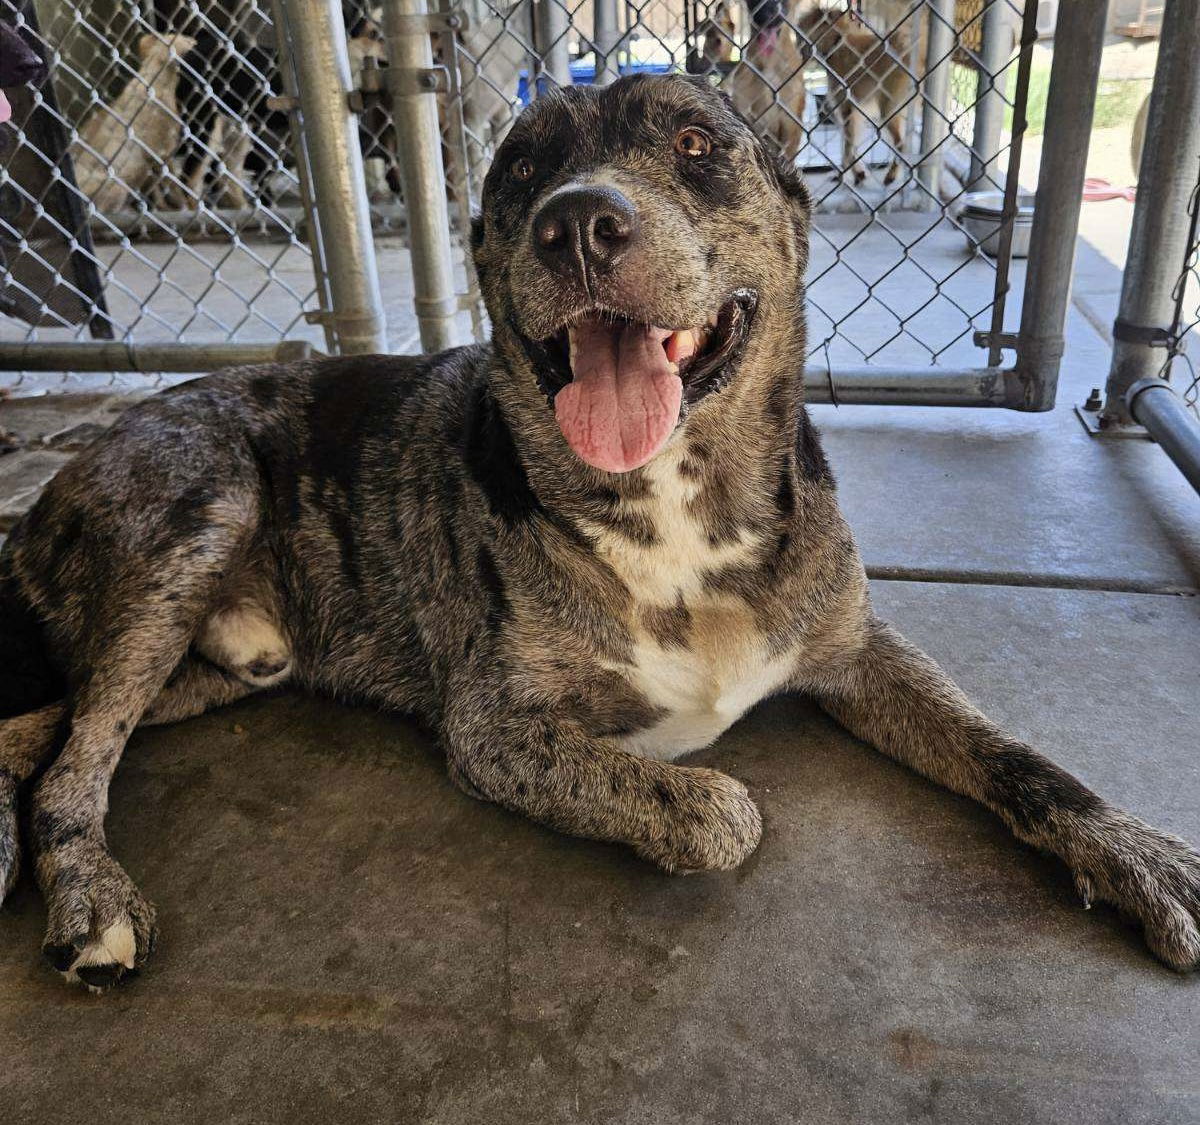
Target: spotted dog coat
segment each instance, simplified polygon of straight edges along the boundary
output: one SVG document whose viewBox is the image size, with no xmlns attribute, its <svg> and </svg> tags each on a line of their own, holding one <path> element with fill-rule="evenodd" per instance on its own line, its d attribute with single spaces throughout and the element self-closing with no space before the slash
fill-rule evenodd
<svg viewBox="0 0 1200 1125">
<path fill-rule="evenodd" d="M 1018 837 L 1063 857 L 1086 896 L 1110 899 L 1141 921 L 1153 952 L 1180 970 L 1200 960 L 1200 856 L 1116 809 L 978 713 L 933 663 L 872 615 L 861 563 L 801 396 L 809 198 L 720 95 L 690 79 L 642 76 L 538 100 L 507 136 L 488 178 L 472 242 L 495 333 L 492 343 L 419 358 L 359 357 L 230 371 L 183 385 L 129 410 L 108 434 L 59 473 L 0 553 L 0 608 L 5 630 L 0 766 L 0 884 L 7 890 L 16 871 L 16 786 L 31 775 L 28 846 L 49 913 L 45 950 L 56 967 L 96 988 L 113 983 L 151 952 L 156 916 L 104 845 L 108 782 L 133 727 L 181 719 L 278 683 L 419 715 L 439 733 L 452 779 L 468 792 L 569 833 L 624 843 L 668 871 L 733 868 L 758 845 L 762 822 L 746 789 L 730 776 L 672 760 L 710 742 L 762 697 L 780 691 L 808 692 L 857 736 L 1000 815 Z"/>
</svg>

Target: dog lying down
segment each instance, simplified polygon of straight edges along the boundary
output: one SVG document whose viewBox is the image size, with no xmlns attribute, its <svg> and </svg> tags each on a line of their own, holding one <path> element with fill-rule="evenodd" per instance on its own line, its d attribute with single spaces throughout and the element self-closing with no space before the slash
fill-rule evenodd
<svg viewBox="0 0 1200 1125">
<path fill-rule="evenodd" d="M 106 848 L 103 824 L 109 780 L 136 725 L 173 722 L 287 681 L 300 688 L 419 715 L 439 733 L 451 777 L 469 795 L 498 803 L 566 833 L 624 843 L 668 872 L 735 868 L 758 846 L 762 824 L 751 794 L 729 775 L 675 760 L 710 743 L 759 700 L 778 692 L 806 692 L 858 737 L 999 815 L 1019 838 L 1062 857 L 1085 899 L 1108 899 L 1140 922 L 1153 953 L 1180 971 L 1200 961 L 1200 855 L 1118 809 L 980 714 L 937 666 L 873 615 L 862 566 L 801 395 L 809 197 L 718 93 L 685 77 L 641 76 L 537 100 L 511 129 L 487 177 L 472 243 L 495 334 L 492 342 L 425 357 L 355 357 L 228 371 L 175 388 L 129 410 L 110 432 L 63 469 L 12 533 L 0 558 L 9 718 L 0 728 L 0 879 L 7 890 L 16 872 L 15 784 L 43 767 L 31 791 L 29 849 L 49 913 L 44 953 L 67 978 L 102 988 L 142 963 L 153 947 L 156 913 Z"/>
</svg>

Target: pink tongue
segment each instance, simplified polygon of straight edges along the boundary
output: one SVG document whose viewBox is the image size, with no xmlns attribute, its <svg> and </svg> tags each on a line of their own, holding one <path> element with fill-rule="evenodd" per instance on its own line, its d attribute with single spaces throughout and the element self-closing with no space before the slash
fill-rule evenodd
<svg viewBox="0 0 1200 1125">
<path fill-rule="evenodd" d="M 588 464 L 609 472 L 624 473 L 647 463 L 662 449 L 678 422 L 683 386 L 662 345 L 671 331 L 629 324 L 621 328 L 590 318 L 570 331 L 573 381 L 557 393 L 553 404 L 560 429 L 575 453 Z"/>
<path fill-rule="evenodd" d="M 11 116 L 11 106 L 4 94 L 0 89 L 0 123 L 6 122 Z"/>
</svg>

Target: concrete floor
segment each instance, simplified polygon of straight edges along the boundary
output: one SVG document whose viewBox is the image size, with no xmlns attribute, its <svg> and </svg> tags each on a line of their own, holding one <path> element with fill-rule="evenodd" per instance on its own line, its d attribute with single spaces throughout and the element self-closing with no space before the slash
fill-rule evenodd
<svg viewBox="0 0 1200 1125">
<path fill-rule="evenodd" d="M 166 1122 L 641 1123 L 648 1125 L 951 1123 L 1191 1125 L 1200 1120 L 1200 979 L 1176 977 L 1148 957 L 1137 934 L 1103 906 L 1084 913 L 1061 866 L 1013 842 L 994 818 L 868 750 L 800 699 L 763 705 L 698 759 L 744 778 L 765 813 L 764 844 L 737 874 L 666 878 L 620 849 L 561 837 L 452 789 L 433 743 L 407 721 L 284 694 L 134 737 L 112 788 L 109 842 L 160 912 L 162 942 L 145 974 L 101 998 L 66 989 L 38 956 L 45 911 L 26 881 L 0 917 L 0 1122 Z M 1088 439 L 1069 409 L 1106 373 L 1107 345 L 1073 307 L 1059 410 L 1040 417 L 953 410 L 816 409 L 849 515 L 871 567 L 943 580 L 875 582 L 878 608 L 941 661 L 986 711 L 1141 817 L 1200 842 L 1200 599 L 1200 502 L 1153 445 Z M 56 425 L 25 402 L 0 406 L 0 425 L 46 434 Z M 110 403 L 94 399 L 76 420 L 101 425 Z M 69 456 L 68 435 L 34 451 L 42 459 Z M 6 487 L 29 451 L 0 460 Z"/>
</svg>

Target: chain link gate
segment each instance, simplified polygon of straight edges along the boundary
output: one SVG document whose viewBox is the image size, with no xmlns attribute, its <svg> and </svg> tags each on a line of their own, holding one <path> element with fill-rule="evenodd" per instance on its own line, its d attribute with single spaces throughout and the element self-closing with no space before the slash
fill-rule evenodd
<svg viewBox="0 0 1200 1125">
<path fill-rule="evenodd" d="M 386 346 L 377 291 L 364 294 L 360 276 L 376 272 L 360 172 L 338 147 L 339 123 L 315 121 L 327 108 L 304 103 L 306 90 L 342 108 L 341 133 L 358 132 L 345 99 L 351 66 L 383 51 L 377 35 L 345 38 L 342 17 L 330 28 L 328 6 L 299 0 L 272 0 L 269 11 L 253 0 L 157 0 L 139 5 L 131 0 L 0 0 L 0 20 L 15 30 L 45 63 L 45 79 L 12 92 L 13 118 L 0 132 L 0 369 L 16 373 L 0 385 L 20 388 L 23 371 L 202 371 L 230 364 L 299 356 L 313 350 L 370 350 Z M 323 179 L 315 199 L 314 174 Z"/>
<path fill-rule="evenodd" d="M 473 285 L 446 286 L 451 226 L 464 231 L 492 153 L 524 104 L 561 84 L 607 82 L 623 74 L 681 72 L 703 75 L 726 92 L 766 137 L 803 169 L 816 204 L 808 285 L 810 400 L 1049 408 L 1053 405 L 1085 160 L 1104 32 L 1103 14 L 1092 4 L 1061 6 L 1058 34 L 1073 49 L 1054 53 L 1039 197 L 1019 189 L 1021 143 L 1038 11 L 1037 0 L 855 0 L 824 6 L 811 0 L 585 0 L 443 0 L 432 14 L 421 0 L 393 0 L 400 14 L 387 31 L 390 54 L 432 33 L 443 75 L 429 86 L 428 100 L 437 104 L 441 143 L 418 146 L 401 165 L 405 176 L 435 186 L 452 219 L 432 224 L 428 247 L 413 243 L 417 308 L 426 347 L 443 338 L 450 307 L 471 309 L 477 339 L 486 333 Z M 1025 288 L 1020 331 L 1004 330 L 1010 276 Z M 439 260 L 440 282 L 416 260 Z M 442 309 L 439 329 L 421 307 Z M 1012 264 L 1029 253 L 1024 278 Z M 1001 367 L 1004 352 L 1016 352 L 1015 365 Z"/>
<path fill-rule="evenodd" d="M 1152 437 L 1200 493 L 1200 417 L 1197 413 L 1197 370 L 1185 348 L 1200 326 L 1200 26 L 1193 0 L 1171 0 L 1164 6 L 1162 30 L 1140 164 L 1137 193 L 1118 314 L 1112 328 L 1113 352 L 1102 409 L 1094 411 L 1090 402 L 1076 409 L 1089 432 L 1101 437 Z"/>
<path fill-rule="evenodd" d="M 1098 4 L 1061 5 L 1057 35 L 1073 49 L 1054 53 L 1037 208 L 1018 189 L 1025 103 L 1037 15 L 1037 0 L 862 0 L 824 8 L 808 0 L 560 0 L 435 0 L 386 0 L 381 11 L 339 11 L 326 0 L 276 0 L 269 13 L 247 0 L 228 10 L 171 0 L 147 12 L 129 0 L 36 0 L 58 23 L 0 4 L 53 64 L 51 80 L 15 118 L 17 147 L 41 175 L 30 188 L 5 166 L 0 236 L 6 243 L 5 306 L 31 323 L 0 319 L 0 368 L 195 370 L 318 347 L 351 352 L 386 346 L 371 225 L 407 226 L 421 344 L 432 350 L 487 331 L 462 244 L 490 154 L 524 103 L 560 83 L 610 81 L 621 73 L 680 71 L 706 75 L 804 170 L 817 204 L 809 282 L 811 399 L 1049 409 L 1053 402 L 1104 20 Z M 1004 329 L 1011 270 L 1028 237 L 1020 331 Z M 56 150 L 26 126 L 40 116 L 51 119 L 63 140 Z M 368 202 L 363 162 L 383 165 L 381 198 Z M 46 296 L 46 277 L 79 306 L 65 317 Z M 20 260 L 37 261 L 42 287 L 21 280 Z M 45 203 L 55 192 L 74 201 L 62 217 Z M 37 241 L 42 230 L 59 243 L 56 258 Z M 117 342 L 83 344 L 88 333 Z"/>
</svg>

